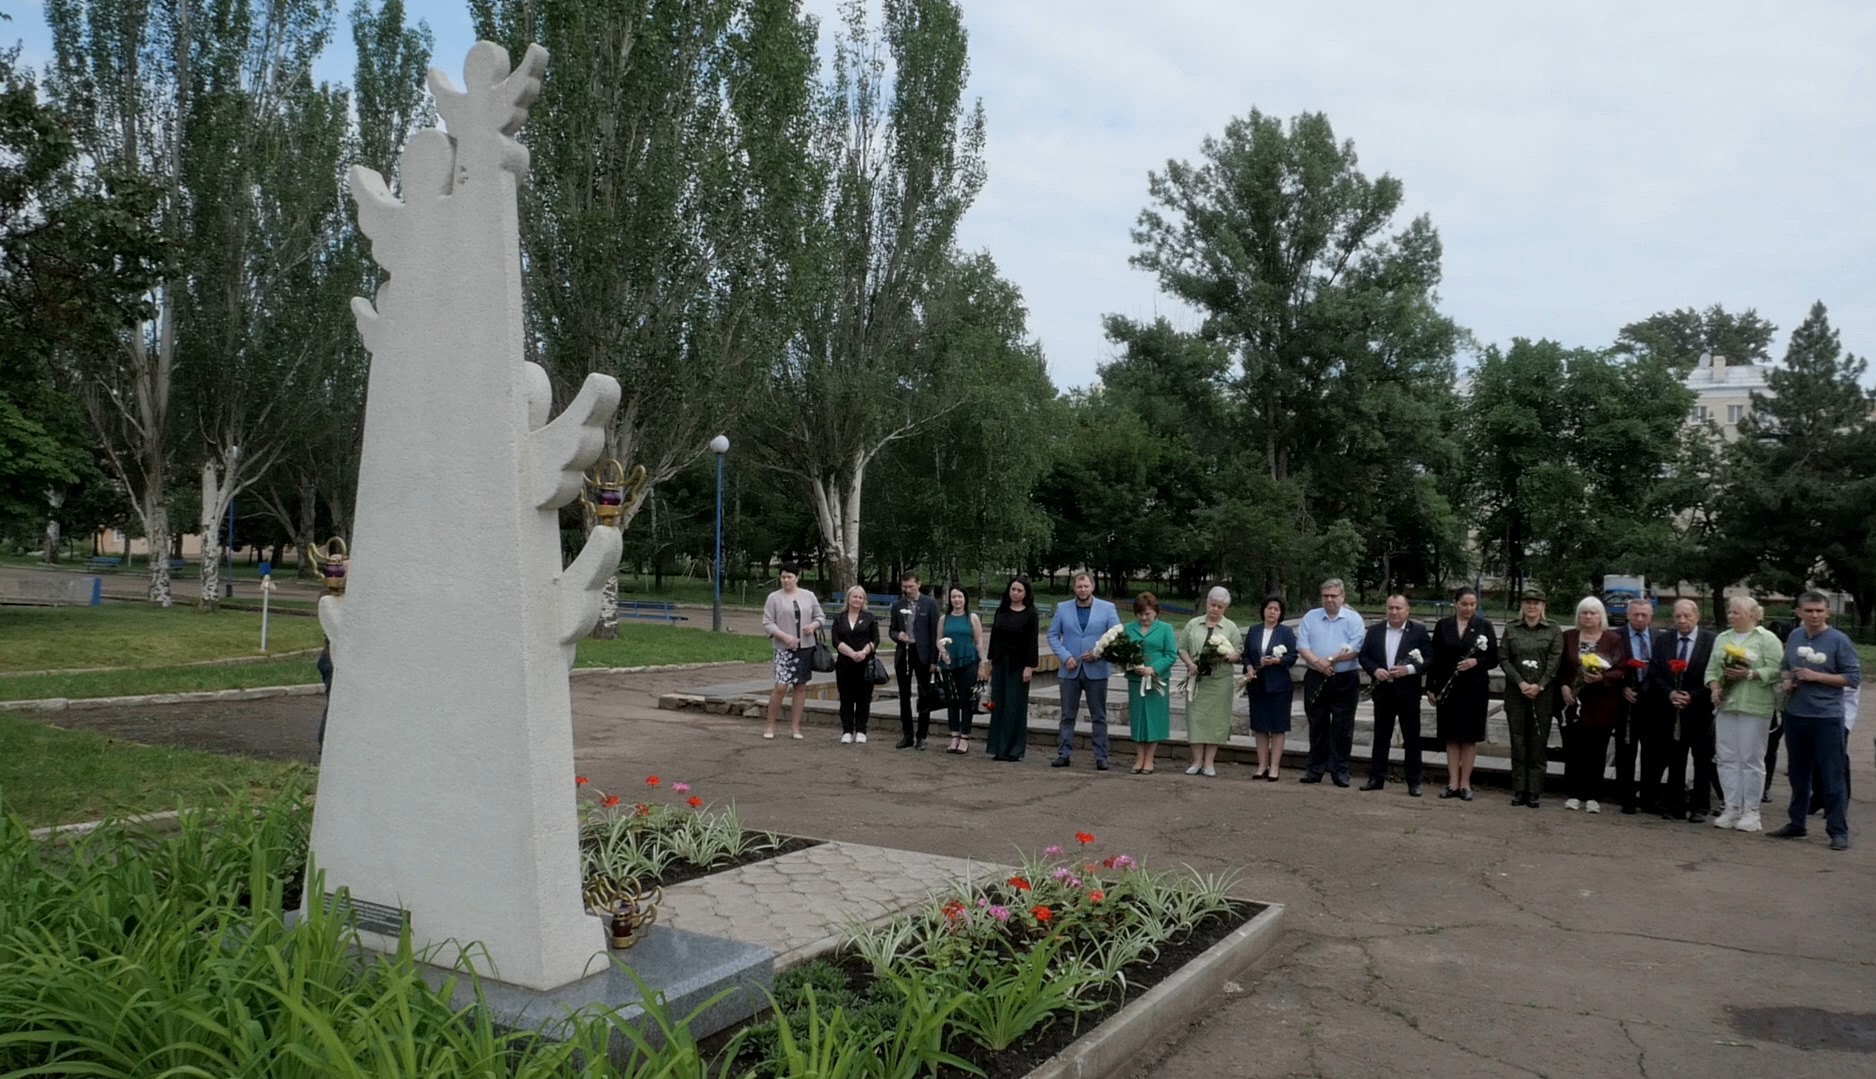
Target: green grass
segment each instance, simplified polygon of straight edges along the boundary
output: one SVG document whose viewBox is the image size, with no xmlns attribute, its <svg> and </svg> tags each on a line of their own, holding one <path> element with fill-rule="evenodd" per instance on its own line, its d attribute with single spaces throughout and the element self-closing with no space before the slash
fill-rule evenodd
<svg viewBox="0 0 1876 1079">
<path fill-rule="evenodd" d="M 97 819 L 108 813 L 142 813 L 219 801 L 227 791 L 274 792 L 297 781 L 306 782 L 311 770 L 301 765 L 275 763 L 186 749 L 140 745 L 86 732 L 62 730 L 15 716 L 0 714 L 0 802 L 32 827 Z"/>
<path fill-rule="evenodd" d="M 0 701 L 52 698 L 89 698 L 191 692 L 317 683 L 318 677 L 312 657 L 300 656 L 269 661 L 229 666 L 161 666 L 119 671 L 39 675 L 0 674 Z M 576 665 L 584 667 L 622 667 L 722 661 L 760 662 L 769 658 L 772 652 L 766 639 L 743 635 L 717 634 L 701 629 L 622 622 L 618 640 L 583 640 L 578 647 Z"/>
<path fill-rule="evenodd" d="M 233 610 L 206 615 L 182 605 L 164 609 L 139 603 L 64 608 L 0 607 L 0 673 L 94 667 L 165 667 L 203 660 L 259 655 L 260 614 Z M 323 639 L 316 619 L 282 618 L 269 621 L 269 651 L 281 652 L 318 647 Z"/>
</svg>

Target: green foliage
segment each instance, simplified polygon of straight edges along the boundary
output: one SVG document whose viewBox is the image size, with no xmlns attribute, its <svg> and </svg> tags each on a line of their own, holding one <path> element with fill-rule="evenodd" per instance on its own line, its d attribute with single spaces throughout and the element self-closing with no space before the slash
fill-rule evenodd
<svg viewBox="0 0 1876 1079">
<path fill-rule="evenodd" d="M 1776 328 L 1751 309 L 1736 315 L 1726 311 L 1722 305 L 1713 304 L 1701 312 L 1690 307 L 1657 313 L 1621 328 L 1614 350 L 1634 356 L 1658 361 L 1683 374 L 1693 369 L 1702 353 L 1723 357 L 1732 363 L 1770 363 L 1769 347 Z"/>
<path fill-rule="evenodd" d="M 1739 426 L 1739 439 L 1729 447 L 1725 463 L 1733 478 L 1727 502 L 1719 511 L 1720 530 L 1732 546 L 1757 562 L 1752 579 L 1762 586 L 1792 592 L 1814 579 L 1847 591 L 1857 600 L 1858 622 L 1867 626 L 1876 607 L 1876 476 L 1870 465 L 1876 458 L 1876 394 L 1862 384 L 1868 366 L 1862 358 L 1844 351 L 1820 301 L 1793 334 L 1783 361 L 1768 374 L 1769 395 L 1754 395 L 1750 413 Z"/>
<path fill-rule="evenodd" d="M 668 871 L 679 868 L 698 870 L 724 866 L 749 853 L 775 848 L 781 842 L 774 834 L 746 829 L 733 805 L 718 809 L 677 806 L 659 802 L 631 804 L 596 809 L 593 803 L 584 803 L 580 835 L 583 878 L 588 881 L 603 878 L 622 881 L 632 877 L 647 885 L 661 879 Z"/>
</svg>

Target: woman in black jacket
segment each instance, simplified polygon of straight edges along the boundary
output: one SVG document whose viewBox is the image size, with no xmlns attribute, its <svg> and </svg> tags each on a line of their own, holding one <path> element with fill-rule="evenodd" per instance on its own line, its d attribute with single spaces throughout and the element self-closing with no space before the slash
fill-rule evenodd
<svg viewBox="0 0 1876 1079">
<path fill-rule="evenodd" d="M 867 597 L 864 589 L 856 584 L 847 590 L 844 607 L 832 620 L 831 636 L 836 650 L 835 675 L 839 700 L 842 731 L 841 744 L 865 744 L 867 740 L 867 724 L 875 684 L 869 678 L 871 662 L 879 644 L 879 626 L 876 617 L 866 609 Z"/>
<path fill-rule="evenodd" d="M 988 655 L 991 665 L 988 699 L 990 710 L 985 748 L 996 761 L 1021 761 L 1026 748 L 1028 691 L 1039 658 L 1039 621 L 1028 581 L 1019 576 L 1012 578 L 994 616 L 989 636 Z"/>
<path fill-rule="evenodd" d="M 1490 621 L 1478 613 L 1479 594 L 1470 586 L 1458 588 L 1454 596 L 1454 615 L 1438 620 L 1432 635 L 1432 655 L 1425 682 L 1428 698 L 1435 706 L 1438 737 L 1446 746 L 1448 781 L 1441 798 L 1472 799 L 1471 776 L 1479 742 L 1485 738 L 1490 673 L 1499 663 L 1496 635 Z"/>
</svg>

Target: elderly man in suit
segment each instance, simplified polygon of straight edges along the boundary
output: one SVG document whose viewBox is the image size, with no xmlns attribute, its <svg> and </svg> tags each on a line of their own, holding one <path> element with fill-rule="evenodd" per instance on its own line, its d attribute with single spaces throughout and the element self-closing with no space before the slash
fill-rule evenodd
<svg viewBox="0 0 1876 1079">
<path fill-rule="evenodd" d="M 1383 789 L 1388 771 L 1388 753 L 1397 721 L 1401 731 L 1405 753 L 1404 774 L 1410 797 L 1421 797 L 1422 751 L 1420 736 L 1420 701 L 1423 691 L 1423 677 L 1431 647 L 1431 635 L 1422 624 L 1409 619 L 1409 601 L 1402 594 L 1387 597 L 1385 622 L 1368 628 L 1357 661 L 1373 682 L 1374 741 L 1371 755 L 1369 778 L 1360 790 L 1371 791 Z"/>
<path fill-rule="evenodd" d="M 902 725 L 902 738 L 894 748 L 924 750 L 932 711 L 932 668 L 938 638 L 939 608 L 934 598 L 921 594 L 919 575 L 909 571 L 901 575 L 902 597 L 893 604 L 888 633 L 896 644 L 894 658 Z M 914 682 L 917 686 L 916 726 L 912 690 Z"/>
<path fill-rule="evenodd" d="M 1094 655 L 1093 649 L 1105 632 L 1121 625 L 1114 603 L 1093 597 L 1093 580 L 1087 572 L 1078 572 L 1073 577 L 1074 602 L 1056 606 L 1047 634 L 1048 646 L 1061 662 L 1058 672 L 1061 706 L 1057 756 L 1051 767 L 1067 767 L 1070 763 L 1074 732 L 1081 696 L 1086 695 L 1092 728 L 1096 770 L 1107 771 L 1109 746 L 1106 716 L 1106 696 L 1110 664 Z"/>
<path fill-rule="evenodd" d="M 1703 691 L 1703 677 L 1714 646 L 1715 633 L 1699 626 L 1699 606 L 1691 599 L 1680 599 L 1673 605 L 1672 627 L 1655 637 L 1647 680 L 1652 692 L 1665 696 L 1665 708 L 1658 721 L 1667 724 L 1666 783 L 1661 796 L 1662 819 L 1685 819 L 1694 824 L 1705 823 L 1711 808 L 1711 794 L 1717 772 L 1715 761 L 1715 712 L 1710 695 Z M 1693 783 L 1691 789 L 1684 786 L 1688 757 L 1693 760 Z"/>
</svg>

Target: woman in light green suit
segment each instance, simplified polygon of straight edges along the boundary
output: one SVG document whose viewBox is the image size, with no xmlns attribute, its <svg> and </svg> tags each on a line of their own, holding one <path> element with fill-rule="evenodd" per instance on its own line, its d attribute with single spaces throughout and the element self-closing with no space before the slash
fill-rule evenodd
<svg viewBox="0 0 1876 1079">
<path fill-rule="evenodd" d="M 1236 660 L 1242 648 L 1243 631 L 1224 615 L 1231 601 L 1230 593 L 1222 587 L 1213 587 L 1207 595 L 1205 613 L 1190 620 L 1178 636 L 1179 654 L 1191 687 L 1186 707 L 1188 740 L 1194 757 L 1185 774 L 1215 776 L 1215 759 L 1219 746 L 1229 741 L 1235 690 Z M 1207 664 L 1201 656 L 1207 640 L 1214 635 L 1223 636 L 1228 654 Z"/>
</svg>

